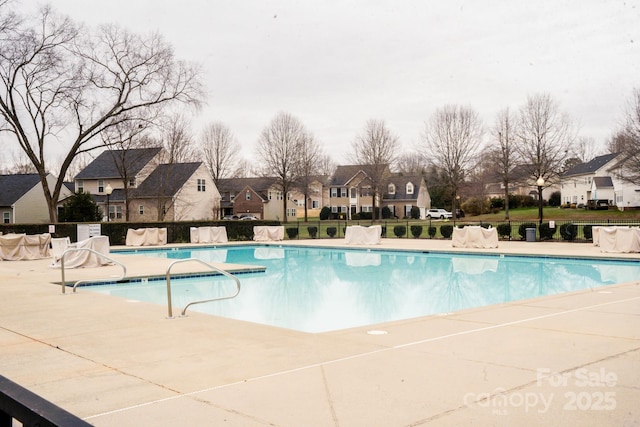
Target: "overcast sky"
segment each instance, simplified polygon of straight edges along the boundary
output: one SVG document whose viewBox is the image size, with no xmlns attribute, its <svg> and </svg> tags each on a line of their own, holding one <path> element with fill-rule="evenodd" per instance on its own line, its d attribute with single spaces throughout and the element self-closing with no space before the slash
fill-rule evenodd
<svg viewBox="0 0 640 427">
<path fill-rule="evenodd" d="M 337 163 L 347 164 L 352 142 L 369 118 L 383 119 L 408 151 L 418 143 L 426 120 L 444 104 L 460 104 L 475 108 L 487 126 L 492 126 L 496 112 L 506 106 L 516 109 L 533 93 L 549 93 L 580 127 L 580 136 L 593 138 L 601 146 L 621 121 L 624 108 L 633 88 L 640 87 L 640 0 L 624 1 L 577 0 L 573 1 L 408 0 L 362 1 L 335 0 L 277 1 L 255 0 L 111 0 L 107 1 L 57 0 L 51 2 L 58 11 L 89 25 L 114 22 L 136 32 L 159 31 L 174 48 L 178 58 L 201 63 L 208 91 L 207 105 L 196 121 L 198 131 L 204 123 L 218 119 L 227 124 L 248 153 L 255 145 L 261 130 L 281 110 L 299 118 Z"/>
</svg>

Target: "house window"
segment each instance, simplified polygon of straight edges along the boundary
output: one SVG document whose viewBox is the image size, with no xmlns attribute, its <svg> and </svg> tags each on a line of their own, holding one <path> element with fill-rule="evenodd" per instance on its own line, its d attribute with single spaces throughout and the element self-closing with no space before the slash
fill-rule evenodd
<svg viewBox="0 0 640 427">
<path fill-rule="evenodd" d="M 348 207 L 346 206 L 341 206 L 341 210 L 340 211 L 344 213 L 347 213 L 348 211 Z"/>
<path fill-rule="evenodd" d="M 337 213 L 338 211 L 338 207 L 336 206 L 331 206 L 331 212 L 333 213 Z"/>
<path fill-rule="evenodd" d="M 361 211 L 364 212 L 372 212 L 372 210 L 373 210 L 371 205 L 364 205 L 366 206 L 362 206 Z"/>
<path fill-rule="evenodd" d="M 271 200 L 272 200 L 272 197 L 273 193 L 274 192 L 270 191 L 268 193 L 268 199 Z"/>
<path fill-rule="evenodd" d="M 83 193 L 84 191 L 84 182 L 82 180 L 78 180 L 77 183 L 77 192 L 79 193 Z"/>
<path fill-rule="evenodd" d="M 100 179 L 98 181 L 98 193 L 104 193 L 104 180 Z"/>
<path fill-rule="evenodd" d="M 410 217 L 412 206 L 413 205 L 406 205 L 405 208 L 405 215 L 406 217 Z"/>
<path fill-rule="evenodd" d="M 319 201 L 315 200 L 313 200 L 312 203 L 312 209 L 318 209 L 319 207 Z"/>
<path fill-rule="evenodd" d="M 353 187 L 350 190 L 350 198 L 354 199 L 357 198 L 357 188 Z"/>
<path fill-rule="evenodd" d="M 7 224 L 10 223 L 10 212 L 4 212 L 3 215 L 3 223 Z"/>
<path fill-rule="evenodd" d="M 139 213 L 140 215 L 144 215 L 144 207 L 143 205 L 139 205 Z"/>
<path fill-rule="evenodd" d="M 245 196 L 245 200 L 251 200 L 251 194 L 249 190 L 247 190 Z"/>
<path fill-rule="evenodd" d="M 115 205 L 110 205 L 109 208 L 109 218 L 113 220 L 114 219 L 122 219 L 123 215 L 122 214 L 122 206 Z"/>
<path fill-rule="evenodd" d="M 200 192 L 205 192 L 206 189 L 205 184 L 205 179 L 197 179 L 197 191 Z"/>
<path fill-rule="evenodd" d="M 277 191 L 279 192 L 276 192 L 277 200 L 283 200 L 283 193 L 281 191 Z"/>
<path fill-rule="evenodd" d="M 414 192 L 414 187 L 412 183 L 407 183 L 406 186 L 406 194 L 413 194 Z"/>
<path fill-rule="evenodd" d="M 229 194 L 230 200 L 231 201 L 235 198 L 235 194 L 234 192 L 230 192 Z"/>
<path fill-rule="evenodd" d="M 391 194 L 395 194 L 396 190 L 395 185 L 393 184 L 389 184 L 388 187 L 388 193 Z"/>
<path fill-rule="evenodd" d="M 341 193 L 340 197 L 345 197 L 346 199 L 347 195 L 347 188 L 341 188 Z"/>
<path fill-rule="evenodd" d="M 369 197 L 371 194 L 371 188 L 369 187 L 362 187 L 361 190 L 361 197 Z"/>
<path fill-rule="evenodd" d="M 334 187 L 332 187 L 330 191 L 331 191 L 330 197 L 338 197 L 338 189 Z"/>
<path fill-rule="evenodd" d="M 131 188 L 135 188 L 136 186 L 136 181 L 135 177 L 131 178 L 130 178 L 128 182 L 128 187 Z"/>
</svg>

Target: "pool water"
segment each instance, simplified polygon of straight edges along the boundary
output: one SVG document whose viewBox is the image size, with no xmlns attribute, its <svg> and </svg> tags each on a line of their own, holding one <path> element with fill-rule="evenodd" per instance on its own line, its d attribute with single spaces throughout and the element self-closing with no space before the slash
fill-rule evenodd
<svg viewBox="0 0 640 427">
<path fill-rule="evenodd" d="M 632 281 L 640 280 L 640 262 L 629 261 L 490 255 L 467 255 L 463 254 L 266 246 L 240 246 L 236 247 L 137 251 L 143 255 L 181 259 L 194 257 L 209 262 L 221 262 L 266 266 L 266 272 L 241 274 L 242 290 L 236 298 L 191 306 L 189 310 L 307 332 L 322 332 L 429 315 L 449 313 L 464 309 L 490 305 Z M 173 307 L 178 313 L 191 301 L 229 295 L 235 291 L 235 283 L 227 278 L 215 276 L 171 279 Z M 129 299 L 167 305 L 166 280 L 91 286 L 84 288 Z"/>
</svg>

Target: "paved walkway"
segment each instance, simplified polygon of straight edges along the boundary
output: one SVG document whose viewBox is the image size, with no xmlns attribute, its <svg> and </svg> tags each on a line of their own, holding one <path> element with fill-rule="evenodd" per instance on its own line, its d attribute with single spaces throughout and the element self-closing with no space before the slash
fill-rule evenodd
<svg viewBox="0 0 640 427">
<path fill-rule="evenodd" d="M 49 260 L 0 263 L 0 373 L 96 426 L 170 426 L 185 425 L 270 426 L 325 426 L 594 425 L 640 426 L 640 280 L 632 283 L 469 310 L 445 316 L 433 316 L 320 334 L 309 334 L 195 313 L 185 318 L 166 319 L 166 307 L 126 300 L 86 291 L 60 293 L 60 271 L 48 269 Z M 607 257 L 590 244 L 525 242 L 500 242 L 500 248 L 484 252 Z M 168 260 L 137 256 L 114 255 L 127 265 L 128 275 L 164 274 Z M 453 251 L 448 241 L 386 239 L 377 247 Z M 119 275 L 117 266 L 68 271 L 67 280 Z M 287 242 L 282 244 L 337 245 L 339 239 Z M 387 333 L 374 335 L 367 333 L 373 328 Z M 638 254 L 620 256 L 640 260 Z"/>
</svg>

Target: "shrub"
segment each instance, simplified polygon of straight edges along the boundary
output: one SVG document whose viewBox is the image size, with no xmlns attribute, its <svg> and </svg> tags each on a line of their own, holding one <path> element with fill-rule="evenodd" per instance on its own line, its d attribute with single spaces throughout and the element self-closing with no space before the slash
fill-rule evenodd
<svg viewBox="0 0 640 427">
<path fill-rule="evenodd" d="M 540 235 L 540 240 L 551 240 L 556 231 L 556 228 L 550 228 L 549 224 L 548 222 L 540 225 L 539 233 Z"/>
<path fill-rule="evenodd" d="M 444 225 L 440 226 L 440 232 L 443 237 L 448 239 L 449 238 L 450 238 L 453 232 L 453 225 L 447 224 L 448 225 Z"/>
<path fill-rule="evenodd" d="M 575 240 L 575 239 L 577 235 L 577 225 L 570 223 L 565 223 L 560 226 L 560 234 L 563 240 L 571 241 Z"/>
<path fill-rule="evenodd" d="M 585 225 L 583 228 L 583 232 L 585 239 L 590 240 L 593 238 L 593 234 L 592 225 Z"/>
<path fill-rule="evenodd" d="M 382 209 L 382 218 L 385 219 L 389 219 L 393 217 L 391 209 L 387 206 L 384 206 Z"/>
<path fill-rule="evenodd" d="M 318 227 L 314 226 L 308 226 L 307 229 L 308 233 L 311 238 L 315 238 L 317 237 Z"/>
<path fill-rule="evenodd" d="M 286 232 L 289 239 L 293 239 L 297 237 L 299 231 L 297 227 L 288 227 L 287 229 L 286 227 Z"/>
<path fill-rule="evenodd" d="M 328 220 L 331 214 L 331 208 L 326 206 L 322 208 L 319 215 L 320 220 Z"/>
<path fill-rule="evenodd" d="M 520 236 L 522 241 L 526 239 L 526 229 L 529 228 L 537 228 L 536 224 L 534 223 L 524 223 L 520 225 L 518 229 L 518 233 Z"/>
<path fill-rule="evenodd" d="M 411 210 L 410 211 L 410 218 L 413 219 L 419 219 L 420 217 L 420 208 L 416 206 L 412 206 Z"/>
<path fill-rule="evenodd" d="M 430 238 L 434 238 L 437 232 L 437 228 L 434 226 L 429 226 L 428 229 L 428 234 Z"/>
<path fill-rule="evenodd" d="M 332 238 L 336 235 L 337 231 L 337 228 L 335 227 L 327 227 L 327 235 L 331 238 Z"/>
<path fill-rule="evenodd" d="M 81 193 L 76 193 L 71 196 L 64 202 L 62 211 L 59 217 L 59 222 L 86 222 L 101 221 L 103 213 L 92 198 L 90 193 L 86 192 Z"/>
<path fill-rule="evenodd" d="M 353 213 L 351 216 L 351 220 L 360 220 L 361 218 L 363 219 L 371 219 L 369 218 L 365 218 L 364 215 L 366 213 L 362 213 L 362 217 L 361 217 L 361 213 Z"/>
<path fill-rule="evenodd" d="M 504 198 L 494 197 L 490 199 L 490 207 L 492 210 L 497 208 L 499 210 L 504 208 Z"/>
<path fill-rule="evenodd" d="M 501 237 L 510 239 L 512 230 L 511 224 L 509 223 L 499 223 L 496 228 L 498 235 Z"/>
<path fill-rule="evenodd" d="M 556 207 L 561 205 L 561 192 L 559 191 L 554 191 L 550 196 L 548 202 L 550 206 L 552 206 Z"/>
<path fill-rule="evenodd" d="M 422 233 L 423 227 L 420 225 L 411 225 L 410 228 L 411 233 L 414 238 L 419 238 Z"/>
<path fill-rule="evenodd" d="M 394 232 L 395 236 L 399 238 L 404 236 L 406 234 L 407 230 L 406 226 L 402 225 L 396 225 L 394 228 Z"/>
</svg>

